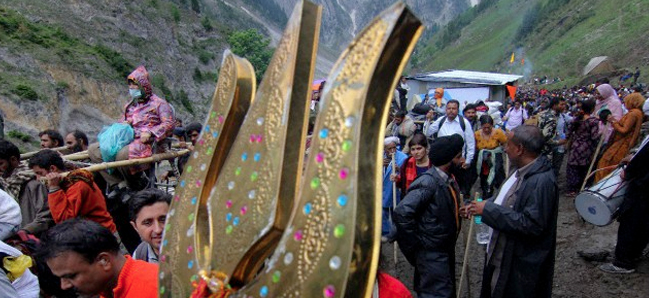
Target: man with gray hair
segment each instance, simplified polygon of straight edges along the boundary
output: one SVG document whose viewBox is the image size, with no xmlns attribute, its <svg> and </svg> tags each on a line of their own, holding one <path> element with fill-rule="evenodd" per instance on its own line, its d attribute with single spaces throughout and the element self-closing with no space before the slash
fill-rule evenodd
<svg viewBox="0 0 649 298">
<path fill-rule="evenodd" d="M 508 132 L 508 141 L 505 150 L 510 160 L 517 169 L 504 183 L 495 199 L 481 202 L 474 202 L 463 208 L 463 216 L 481 215 L 483 223 L 491 227 L 490 241 L 487 247 L 487 256 L 484 269 L 481 297 L 551 297 L 555 257 L 558 204 L 558 188 L 551 162 L 541 153 L 544 146 L 544 138 L 540 129 L 535 126 L 522 125 Z"/>
<path fill-rule="evenodd" d="M 390 180 L 390 176 L 393 172 L 393 154 L 397 172 L 409 156 L 397 149 L 397 145 L 399 145 L 399 138 L 395 136 L 389 136 L 384 139 L 383 172 L 382 213 L 382 241 L 388 241 L 388 235 L 391 230 L 390 214 L 394 208 L 393 203 L 393 197 L 396 192 L 396 203 L 400 202 L 401 191 L 393 192 L 394 183 Z"/>
</svg>

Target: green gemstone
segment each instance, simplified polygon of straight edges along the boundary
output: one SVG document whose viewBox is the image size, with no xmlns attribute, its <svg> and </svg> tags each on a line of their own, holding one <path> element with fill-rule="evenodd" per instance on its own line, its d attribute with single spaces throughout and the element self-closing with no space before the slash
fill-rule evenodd
<svg viewBox="0 0 649 298">
<path fill-rule="evenodd" d="M 189 221 L 193 221 L 194 217 L 194 213 L 190 213 L 188 217 Z"/>
<path fill-rule="evenodd" d="M 342 146 L 342 150 L 346 152 L 350 150 L 352 146 L 352 142 L 351 140 L 347 140 L 343 142 Z"/>
<path fill-rule="evenodd" d="M 228 234 L 228 235 L 232 233 L 233 229 L 234 228 L 230 225 L 226 227 L 226 234 Z"/>
<path fill-rule="evenodd" d="M 160 294 L 164 294 L 166 289 L 165 288 L 163 285 L 160 289 Z"/>
<path fill-rule="evenodd" d="M 241 167 L 237 167 L 239 168 L 236 168 L 235 173 L 236 176 L 239 176 L 241 173 Z"/>
<path fill-rule="evenodd" d="M 197 275 L 193 275 L 190 279 L 191 282 L 193 282 L 197 280 L 198 280 L 198 276 Z"/>
<path fill-rule="evenodd" d="M 334 230 L 334 235 L 336 238 L 340 238 L 344 235 L 345 231 L 345 229 L 344 225 L 340 224 L 336 226 Z"/>
<path fill-rule="evenodd" d="M 317 177 L 316 177 L 312 179 L 310 183 L 310 187 L 315 190 L 316 189 L 320 186 L 320 179 Z"/>
<path fill-rule="evenodd" d="M 258 177 L 258 173 L 257 172 L 253 172 L 250 177 L 250 180 L 254 182 L 255 181 L 256 181 Z"/>
<path fill-rule="evenodd" d="M 215 118 L 217 115 L 216 111 L 213 111 L 210 116 L 211 118 Z"/>
<path fill-rule="evenodd" d="M 272 276 L 272 279 L 273 283 L 278 283 L 280 281 L 281 273 L 280 271 L 275 271 Z"/>
<path fill-rule="evenodd" d="M 165 231 L 168 231 L 170 228 L 170 224 L 166 224 L 165 227 Z"/>
<path fill-rule="evenodd" d="M 192 169 L 192 166 L 187 166 L 186 170 L 184 170 L 188 173 L 191 173 Z"/>
<path fill-rule="evenodd" d="M 210 146 L 207 150 L 206 154 L 212 154 L 213 150 Z"/>
</svg>

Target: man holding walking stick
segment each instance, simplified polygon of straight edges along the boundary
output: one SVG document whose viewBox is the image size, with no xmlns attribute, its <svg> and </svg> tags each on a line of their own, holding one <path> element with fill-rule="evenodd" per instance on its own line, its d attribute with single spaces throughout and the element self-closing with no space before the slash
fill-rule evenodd
<svg viewBox="0 0 649 298">
<path fill-rule="evenodd" d="M 396 183 L 390 180 L 390 176 L 400 168 L 408 157 L 405 153 L 404 153 L 396 149 L 399 142 L 399 138 L 394 136 L 389 136 L 384 139 L 383 180 L 382 205 L 382 242 L 386 242 L 389 240 L 391 229 L 391 213 L 394 208 L 396 202 L 399 202 L 401 193 L 396 187 Z"/>
<path fill-rule="evenodd" d="M 460 166 L 462 159 L 462 150 L 464 142 L 460 135 L 454 134 L 450 136 L 440 137 L 434 140 L 429 151 L 429 158 L 433 166 L 414 180 L 408 190 L 407 194 L 394 210 L 393 219 L 397 232 L 396 236 L 398 244 L 409 263 L 415 267 L 414 286 L 418 298 L 439 297 L 455 297 L 455 247 L 460 228 L 459 209 L 461 205 L 460 190 L 454 178 L 450 173 L 453 166 Z"/>
<path fill-rule="evenodd" d="M 508 133 L 508 141 L 505 150 L 512 163 L 518 169 L 504 182 L 496 198 L 481 202 L 473 202 L 462 210 L 463 216 L 481 215 L 483 222 L 492 228 L 484 269 L 481 298 L 500 297 L 551 297 L 555 259 L 558 204 L 558 188 L 551 162 L 541 154 L 544 145 L 543 136 L 538 127 L 525 125 L 517 127 Z"/>
</svg>

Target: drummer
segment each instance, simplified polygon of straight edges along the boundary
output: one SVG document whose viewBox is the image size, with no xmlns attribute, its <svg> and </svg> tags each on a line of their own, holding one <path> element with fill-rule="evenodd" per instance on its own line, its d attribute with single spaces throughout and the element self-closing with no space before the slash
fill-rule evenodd
<svg viewBox="0 0 649 298">
<path fill-rule="evenodd" d="M 171 135 L 174 127 L 174 119 L 171 107 L 165 100 L 153 93 L 148 71 L 143 66 L 139 66 L 127 77 L 128 87 L 131 100 L 124 108 L 125 112 L 120 122 L 130 124 L 133 128 L 136 139 L 117 153 L 116 160 L 123 160 L 150 157 L 153 153 L 153 146 L 154 142 L 160 141 Z M 120 168 L 110 174 L 102 170 L 103 176 L 111 189 L 115 190 L 128 187 L 134 190 L 142 189 L 142 185 L 137 183 L 144 180 L 140 172 L 148 168 L 148 164 L 143 165 Z M 90 145 L 88 151 L 92 162 L 102 162 L 98 143 Z"/>
<path fill-rule="evenodd" d="M 614 262 L 600 265 L 599 269 L 607 273 L 628 274 L 635 272 L 635 267 L 649 241 L 649 199 L 649 193 L 642 189 L 649 181 L 649 168 L 646 166 L 649 162 L 649 145 L 648 147 L 649 137 L 642 142 L 640 149 L 635 156 L 627 156 L 621 163 L 628 163 L 626 167 L 621 174 L 622 179 L 629 181 L 627 191 L 623 202 L 619 209 L 619 215 L 618 220 L 620 224 L 618 229 L 617 242 L 615 250 L 615 258 Z"/>
</svg>

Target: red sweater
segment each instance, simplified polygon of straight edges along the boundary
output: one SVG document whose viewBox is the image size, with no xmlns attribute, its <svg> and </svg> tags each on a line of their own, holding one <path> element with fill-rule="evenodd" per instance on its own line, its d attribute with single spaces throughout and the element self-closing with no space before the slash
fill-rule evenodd
<svg viewBox="0 0 649 298">
<path fill-rule="evenodd" d="M 397 279 L 385 273 L 379 272 L 377 276 L 378 280 L 379 288 L 379 298 L 412 298 L 410 291 Z"/>
<path fill-rule="evenodd" d="M 116 227 L 110 214 L 108 213 L 105 200 L 101 192 L 96 184 L 92 182 L 92 188 L 87 182 L 81 181 L 77 181 L 65 190 L 62 189 L 48 194 L 48 201 L 51 213 L 54 220 L 57 224 L 68 219 L 80 217 L 96 222 L 107 228 L 114 233 L 116 232 Z"/>
<path fill-rule="evenodd" d="M 158 265 L 139 260 L 135 260 L 125 254 L 126 261 L 118 277 L 117 285 L 113 290 L 113 298 L 158 298 Z M 103 295 L 99 297 L 105 298 Z"/>
</svg>

